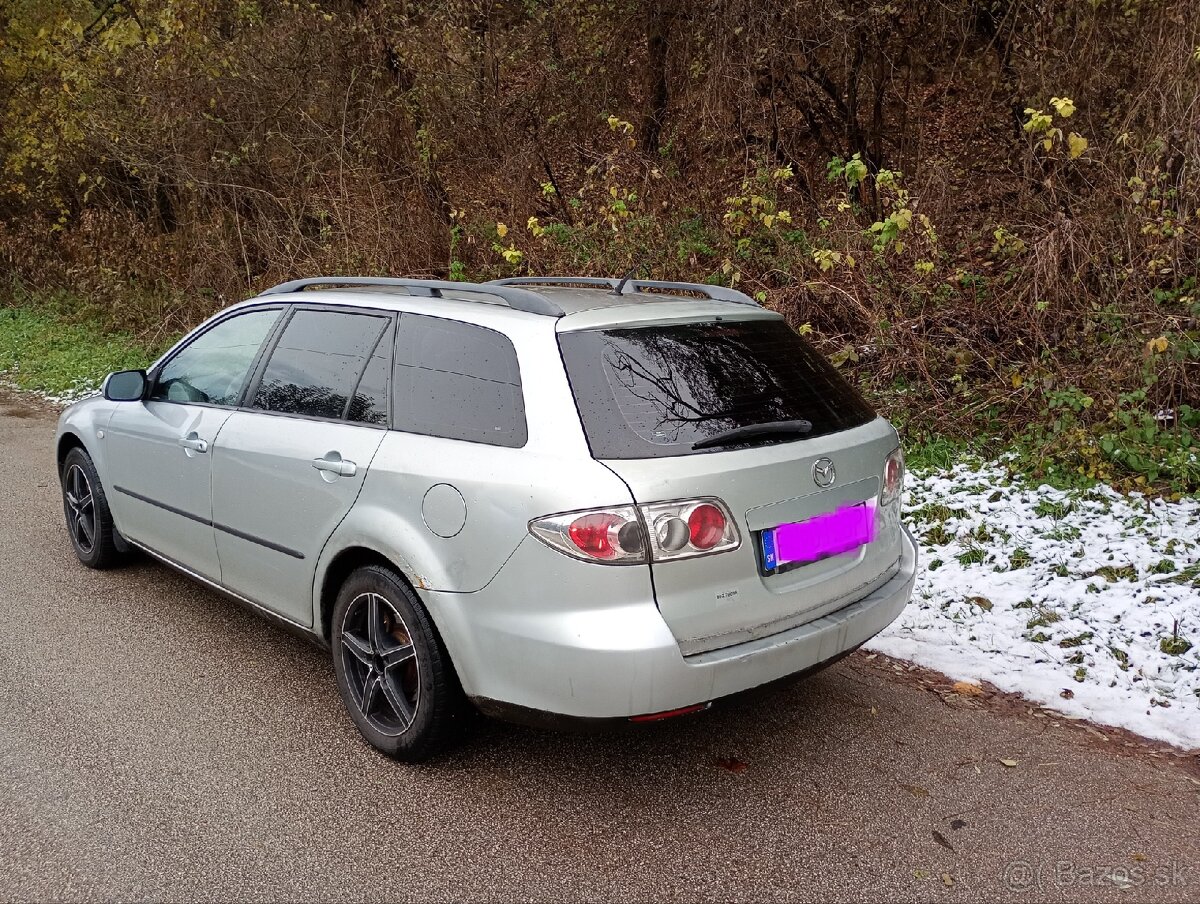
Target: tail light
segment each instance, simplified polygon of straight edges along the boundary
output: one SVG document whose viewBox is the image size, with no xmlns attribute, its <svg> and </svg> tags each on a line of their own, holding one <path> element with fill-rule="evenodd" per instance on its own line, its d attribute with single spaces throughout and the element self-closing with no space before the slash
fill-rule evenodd
<svg viewBox="0 0 1200 904">
<path fill-rule="evenodd" d="M 553 548 L 577 559 L 604 564 L 633 564 L 680 559 L 728 551 L 739 547 L 740 537 L 728 508 L 718 499 L 706 497 L 697 499 L 655 503 L 638 506 L 617 506 L 551 515 L 530 521 L 529 532 Z"/>
<path fill-rule="evenodd" d="M 643 529 L 634 506 L 617 506 L 609 508 L 572 512 L 547 516 L 530 522 L 530 532 L 548 545 L 574 558 L 608 564 L 632 564 L 645 563 L 646 557 Z"/>
<path fill-rule="evenodd" d="M 905 467 L 902 449 L 898 448 L 888 455 L 885 461 L 883 477 L 883 489 L 881 495 L 881 505 L 887 506 L 899 499 L 903 488 Z"/>
<path fill-rule="evenodd" d="M 653 562 L 687 558 L 733 550 L 739 546 L 740 538 L 732 516 L 725 504 L 716 498 L 705 498 L 645 504 L 638 507 L 648 528 L 650 546 Z"/>
</svg>

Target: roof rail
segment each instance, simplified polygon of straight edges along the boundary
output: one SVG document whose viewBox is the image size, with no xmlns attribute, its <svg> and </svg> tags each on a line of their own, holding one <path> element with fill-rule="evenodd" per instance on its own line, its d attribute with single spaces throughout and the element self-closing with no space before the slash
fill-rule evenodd
<svg viewBox="0 0 1200 904">
<path fill-rule="evenodd" d="M 608 288 L 613 294 L 628 295 L 650 295 L 658 293 L 641 291 L 645 289 L 656 289 L 668 291 L 699 293 L 711 299 L 759 307 L 759 302 L 737 290 L 716 285 L 654 280 L 628 279 L 623 282 L 617 278 L 595 277 L 514 277 L 496 280 L 483 284 L 500 286 L 551 285 Z"/>
<path fill-rule="evenodd" d="M 274 286 L 259 294 L 265 296 L 298 292 L 313 286 L 339 286 L 362 287 L 377 286 L 407 289 L 409 294 L 441 298 L 443 291 L 451 291 L 494 296 L 505 302 L 511 309 L 536 314 L 558 317 L 563 316 L 563 310 L 540 294 L 514 286 L 509 286 L 502 283 L 475 283 L 383 277 L 356 277 L 335 276 L 297 279 Z"/>
</svg>

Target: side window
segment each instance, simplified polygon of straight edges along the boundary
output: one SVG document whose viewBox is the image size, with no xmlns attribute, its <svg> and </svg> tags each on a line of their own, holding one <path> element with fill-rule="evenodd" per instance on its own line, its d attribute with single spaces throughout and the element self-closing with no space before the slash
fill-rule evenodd
<svg viewBox="0 0 1200 904">
<path fill-rule="evenodd" d="M 528 439 L 517 356 L 510 340 L 496 331 L 465 323 L 428 316 L 405 314 L 400 319 L 394 376 L 394 428 L 402 431 L 509 447 L 522 447 Z"/>
<path fill-rule="evenodd" d="M 347 417 L 350 421 L 383 426 L 388 425 L 388 403 L 387 399 L 390 373 L 392 367 L 393 335 L 390 326 L 377 343 L 374 352 L 369 360 L 350 401 Z"/>
<path fill-rule="evenodd" d="M 289 320 L 271 354 L 251 406 L 261 410 L 306 416 L 336 419 L 343 418 L 368 361 L 390 323 L 386 317 L 318 310 L 299 310 Z"/>
<path fill-rule="evenodd" d="M 207 330 L 168 360 L 158 375 L 149 397 L 154 400 L 221 405 L 236 405 L 241 397 L 250 368 L 262 344 L 281 314 L 281 308 L 249 312 L 231 317 Z"/>
</svg>

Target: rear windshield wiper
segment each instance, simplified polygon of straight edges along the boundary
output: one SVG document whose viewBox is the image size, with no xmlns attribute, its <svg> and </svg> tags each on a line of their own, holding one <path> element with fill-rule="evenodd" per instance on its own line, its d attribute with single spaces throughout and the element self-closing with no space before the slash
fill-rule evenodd
<svg viewBox="0 0 1200 904">
<path fill-rule="evenodd" d="M 775 421 L 742 426 L 698 440 L 690 447 L 695 450 L 734 443 L 755 437 L 771 435 L 786 435 L 801 436 L 810 433 L 812 429 L 812 423 L 804 419 Z"/>
</svg>

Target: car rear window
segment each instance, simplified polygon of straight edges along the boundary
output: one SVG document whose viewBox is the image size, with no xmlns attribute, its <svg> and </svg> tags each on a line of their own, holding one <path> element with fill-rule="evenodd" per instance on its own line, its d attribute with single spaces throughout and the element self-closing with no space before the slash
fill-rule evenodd
<svg viewBox="0 0 1200 904">
<path fill-rule="evenodd" d="M 560 347 L 593 456 L 600 459 L 639 458 L 673 456 L 794 440 L 796 435 L 767 435 L 695 450 L 692 444 L 733 429 L 771 422 L 804 419 L 813 425 L 809 437 L 837 432 L 865 424 L 876 416 L 868 404 L 825 358 L 781 320 L 745 320 L 570 332 L 559 335 Z"/>
</svg>

